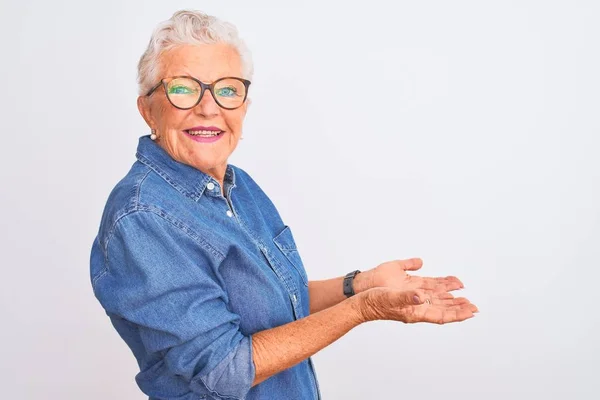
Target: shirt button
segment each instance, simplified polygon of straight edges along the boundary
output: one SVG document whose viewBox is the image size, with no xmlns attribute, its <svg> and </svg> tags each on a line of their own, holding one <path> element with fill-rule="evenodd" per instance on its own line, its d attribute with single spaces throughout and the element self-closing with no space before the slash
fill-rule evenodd
<svg viewBox="0 0 600 400">
<path fill-rule="evenodd" d="M 227 212 L 226 212 L 229 217 L 232 217 L 233 216 L 233 212 L 232 214 L 231 210 L 227 210 Z"/>
<path fill-rule="evenodd" d="M 294 303 L 297 302 L 297 298 L 295 294 L 292 295 Z"/>
<path fill-rule="evenodd" d="M 214 183 L 210 182 L 207 184 L 207 188 L 210 190 L 213 190 L 215 186 Z"/>
</svg>

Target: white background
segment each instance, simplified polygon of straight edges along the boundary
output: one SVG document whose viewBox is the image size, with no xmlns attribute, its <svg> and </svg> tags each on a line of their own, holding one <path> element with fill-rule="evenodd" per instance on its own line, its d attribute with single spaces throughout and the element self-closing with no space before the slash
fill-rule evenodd
<svg viewBox="0 0 600 400">
<path fill-rule="evenodd" d="M 3 1 L 0 10 L 1 58 L 1 178 L 2 242 L 0 391 L 3 399 L 145 399 L 133 381 L 138 366 L 93 295 L 89 281 L 89 253 L 109 191 L 133 163 L 138 137 L 149 132 L 136 107 L 136 65 L 156 25 L 180 8 L 199 9 L 235 23 L 252 51 L 256 70 L 251 90 L 252 103 L 245 123 L 244 139 L 228 161 L 247 170 L 276 204 L 285 222 L 291 226 L 310 279 L 333 278 L 355 269 L 365 270 L 392 259 L 422 257 L 424 276 L 457 275 L 466 285 L 464 292 L 482 311 L 473 320 L 451 325 L 406 325 L 385 320 L 362 325 L 313 357 L 324 399 L 587 399 L 598 399 L 600 243 L 600 75 L 600 3 L 596 1 L 321 1 L 290 5 L 286 2 L 232 1 L 147 1 L 129 2 Z"/>
</svg>

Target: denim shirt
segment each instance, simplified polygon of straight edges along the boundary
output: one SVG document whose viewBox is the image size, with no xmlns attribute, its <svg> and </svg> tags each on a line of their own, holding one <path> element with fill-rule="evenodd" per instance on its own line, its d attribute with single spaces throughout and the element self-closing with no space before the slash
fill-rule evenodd
<svg viewBox="0 0 600 400">
<path fill-rule="evenodd" d="M 227 163 L 223 197 L 218 180 L 199 170 L 175 160 L 148 136 L 141 136 L 139 140 L 135 161 L 129 171 L 110 192 L 102 217 L 98 233 L 91 246 L 90 277 L 94 293 L 118 333 L 134 354 L 140 369 L 134 380 L 150 400 L 243 399 L 321 399 L 313 364 L 310 357 L 251 388 L 255 375 L 252 350 L 252 334 L 309 316 L 308 279 L 290 227 L 284 224 L 275 206 L 250 175 L 237 166 Z"/>
</svg>

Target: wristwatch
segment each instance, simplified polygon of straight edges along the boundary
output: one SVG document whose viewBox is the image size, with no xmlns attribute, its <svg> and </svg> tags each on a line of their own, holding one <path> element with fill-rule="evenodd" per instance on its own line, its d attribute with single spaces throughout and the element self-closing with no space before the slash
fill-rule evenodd
<svg viewBox="0 0 600 400">
<path fill-rule="evenodd" d="M 343 292 L 346 297 L 350 297 L 354 295 L 355 295 L 354 289 L 353 286 L 353 282 L 356 275 L 361 272 L 360 270 L 356 270 L 346 274 L 343 283 Z"/>
</svg>

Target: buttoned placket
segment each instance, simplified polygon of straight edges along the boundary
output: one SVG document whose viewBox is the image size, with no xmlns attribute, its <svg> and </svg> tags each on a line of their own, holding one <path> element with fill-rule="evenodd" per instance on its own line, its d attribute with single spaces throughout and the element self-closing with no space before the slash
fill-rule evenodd
<svg viewBox="0 0 600 400">
<path fill-rule="evenodd" d="M 258 243 L 256 241 L 248 231 L 238 216 L 234 214 L 234 209 L 231 200 L 231 191 L 235 185 L 231 186 L 225 185 L 223 192 L 225 196 L 221 195 L 219 184 L 211 181 L 207 183 L 206 187 L 212 195 L 223 198 L 226 201 L 228 208 L 226 212 L 229 217 L 236 216 L 236 220 L 242 229 L 259 248 L 264 254 L 271 269 L 273 269 L 280 280 L 282 279 L 272 265 L 268 256 L 268 250 Z M 296 293 L 290 291 L 287 284 L 283 281 L 285 289 L 291 297 L 292 309 L 294 315 L 294 319 L 297 320 L 301 314 L 300 309 L 300 305 Z M 314 367 L 311 360 L 309 358 L 308 362 L 311 369 L 311 378 L 317 399 L 321 400 L 320 388 L 315 373 Z"/>
<path fill-rule="evenodd" d="M 224 196 L 220 194 L 221 192 L 219 184 L 212 181 L 210 181 L 206 184 L 206 188 L 210 193 L 211 195 L 223 198 L 226 202 L 228 208 L 226 211 L 226 215 L 229 217 L 233 217 L 234 215 L 233 207 L 227 195 Z M 231 189 L 226 186 L 224 190 L 228 190 Z"/>
<path fill-rule="evenodd" d="M 231 201 L 231 191 L 235 185 L 226 185 L 224 190 L 225 196 L 221 195 L 220 187 L 217 182 L 209 181 L 206 185 L 206 189 L 210 191 L 211 195 L 219 197 L 224 199 L 228 207 L 226 211 L 227 216 L 231 217 L 235 216 L 238 223 L 242 229 L 259 248 L 263 253 L 267 259 L 269 266 L 273 269 L 270 259 L 267 255 L 269 250 L 264 249 L 263 246 L 258 243 L 248 231 L 245 225 L 239 220 L 239 216 L 235 213 L 233 205 Z M 294 316 L 294 319 L 298 319 L 302 315 L 300 311 L 300 306 L 298 297 L 294 291 L 289 288 L 287 283 L 283 282 L 284 286 L 290 297 L 290 299 Z M 281 281 L 284 278 L 280 277 L 278 271 L 274 271 Z"/>
</svg>

